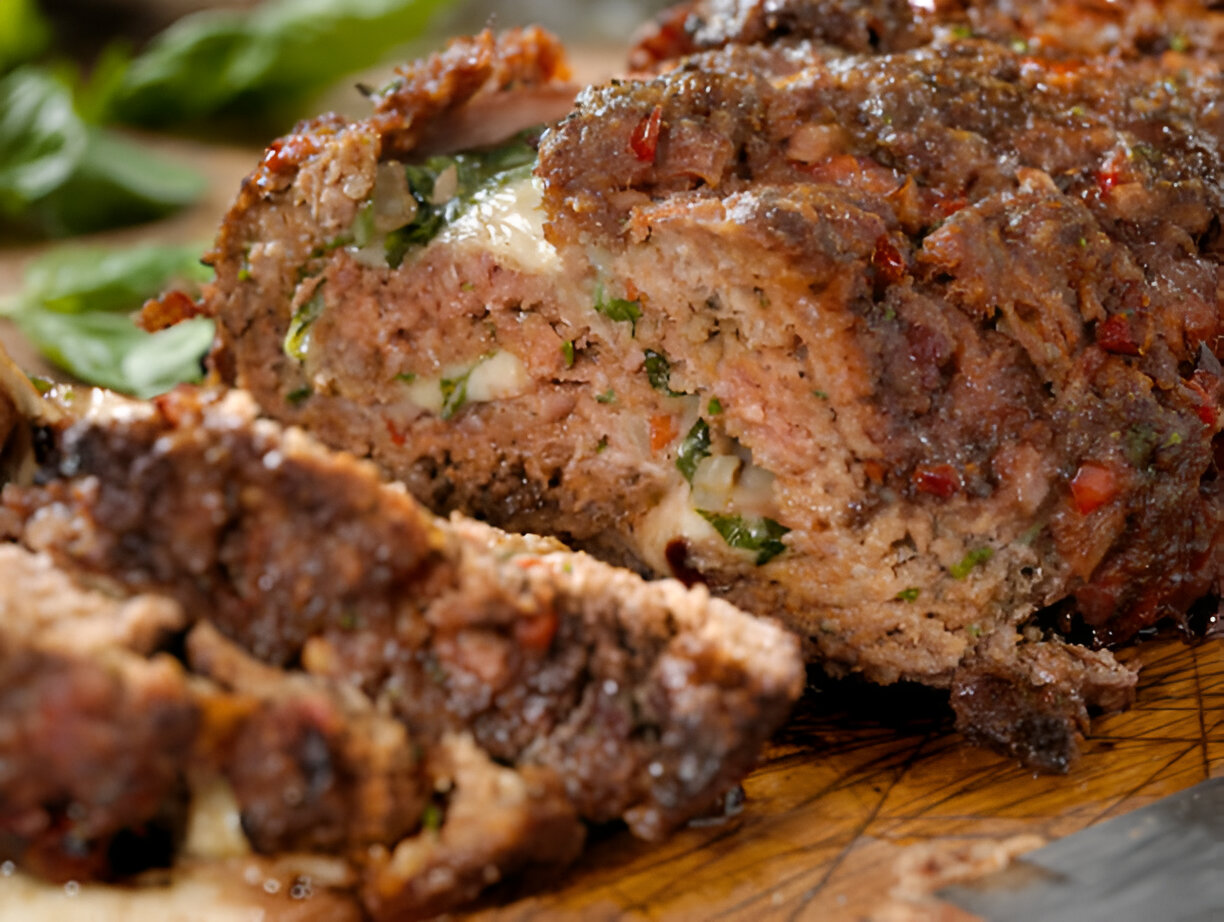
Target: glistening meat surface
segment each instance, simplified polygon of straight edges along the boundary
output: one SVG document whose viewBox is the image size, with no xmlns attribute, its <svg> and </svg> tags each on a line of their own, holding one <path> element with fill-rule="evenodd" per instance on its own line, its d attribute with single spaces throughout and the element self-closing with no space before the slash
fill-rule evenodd
<svg viewBox="0 0 1224 922">
<path fill-rule="evenodd" d="M 962 727 L 1048 767 L 1066 767 L 1091 709 L 1124 706 L 1135 679 L 1097 647 L 1123 642 L 1153 623 L 1218 605 L 1222 572 L 1219 473 L 1222 241 L 1220 12 L 1204 4 L 1144 4 L 940 5 L 930 14 L 901 3 L 741 2 L 690 3 L 664 18 L 635 51 L 636 74 L 582 90 L 568 115 L 498 147 L 440 156 L 430 119 L 506 94 L 508 69 L 527 93 L 559 88 L 556 47 L 536 32 L 476 37 L 407 70 L 369 120 L 318 119 L 278 145 L 233 206 L 212 254 L 218 281 L 204 301 L 220 326 L 214 364 L 223 377 L 250 389 L 265 411 L 375 460 L 434 509 L 459 509 L 516 530 L 548 531 L 639 570 L 699 581 L 751 611 L 783 617 L 826 669 L 953 688 Z"/>
</svg>

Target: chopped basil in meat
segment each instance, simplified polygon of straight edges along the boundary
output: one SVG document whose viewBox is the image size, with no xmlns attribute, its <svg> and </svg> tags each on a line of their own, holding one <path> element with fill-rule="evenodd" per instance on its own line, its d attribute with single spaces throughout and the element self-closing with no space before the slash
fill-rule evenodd
<svg viewBox="0 0 1224 922">
<path fill-rule="evenodd" d="M 691 483 L 697 467 L 701 460 L 710 455 L 710 433 L 708 425 L 703 419 L 699 418 L 690 429 L 680 444 L 677 454 L 676 466 L 687 480 Z"/>
<path fill-rule="evenodd" d="M 755 564 L 762 565 L 785 551 L 785 544 L 780 540 L 790 529 L 767 517 L 749 517 L 717 513 L 704 510 L 696 511 L 711 524 L 729 546 L 739 549 L 756 552 Z"/>
</svg>

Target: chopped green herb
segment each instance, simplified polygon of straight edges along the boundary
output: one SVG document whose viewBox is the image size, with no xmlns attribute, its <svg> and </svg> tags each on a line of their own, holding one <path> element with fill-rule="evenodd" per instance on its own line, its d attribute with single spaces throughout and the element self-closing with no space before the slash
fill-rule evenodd
<svg viewBox="0 0 1224 922">
<path fill-rule="evenodd" d="M 47 394 L 51 389 L 55 387 L 55 382 L 49 380 L 32 374 L 29 379 L 39 394 Z"/>
<path fill-rule="evenodd" d="M 1078 245 L 1082 248 L 1087 247 L 1088 242 L 1086 238 L 1081 236 L 1078 240 Z"/>
<path fill-rule="evenodd" d="M 289 392 L 286 396 L 287 401 L 292 405 L 299 405 L 311 396 L 313 392 L 309 385 Z"/>
<path fill-rule="evenodd" d="M 605 404 L 609 404 L 614 402 L 616 398 L 615 390 L 609 388 L 608 390 L 600 394 L 596 395 L 595 399 L 598 403 Z"/>
<path fill-rule="evenodd" d="M 353 244 L 360 248 L 368 246 L 374 239 L 376 234 L 375 223 L 374 204 L 372 199 L 361 206 L 353 223 L 351 232 Z"/>
<path fill-rule="evenodd" d="M 134 324 L 132 316 L 147 299 L 176 286 L 194 295 L 212 272 L 199 265 L 197 246 L 146 246 L 119 248 L 68 246 L 53 249 L 31 263 L 25 273 L 21 293 L 0 303 L 0 313 L 10 316 L 27 338 L 49 361 L 87 382 L 143 397 L 159 394 L 184 381 L 198 380 L 203 372 L 201 361 L 213 341 L 213 321 L 196 317 L 151 335 Z"/>
<path fill-rule="evenodd" d="M 469 370 L 458 377 L 441 379 L 440 386 L 443 402 L 440 415 L 443 420 L 449 420 L 463 407 L 467 399 L 467 384 L 472 370 Z"/>
<path fill-rule="evenodd" d="M 829 396 L 828 393 L 820 389 L 812 389 L 812 395 L 821 400 L 829 400 Z"/>
<path fill-rule="evenodd" d="M 412 383 L 417 379 L 417 374 L 413 372 L 403 372 L 395 375 L 393 379 L 404 383 Z"/>
<path fill-rule="evenodd" d="M 691 483 L 697 467 L 701 460 L 710 455 L 710 433 L 708 425 L 703 419 L 698 418 L 680 444 L 677 452 L 676 467 L 684 475 L 685 479 Z"/>
<path fill-rule="evenodd" d="M 632 334 L 636 335 L 636 323 L 642 317 L 641 303 L 637 300 L 629 300 L 621 298 L 605 298 L 602 285 L 598 285 L 596 289 L 594 307 L 597 312 L 616 322 L 630 322 Z"/>
<path fill-rule="evenodd" d="M 469 281 L 463 281 L 460 286 L 461 291 L 466 292 L 470 292 L 475 290 L 475 284 Z"/>
<path fill-rule="evenodd" d="M 1162 447 L 1172 447 L 1178 445 L 1182 442 L 1182 437 L 1179 432 L 1173 431 L 1163 444 Z"/>
<path fill-rule="evenodd" d="M 1022 54 L 1028 51 L 1028 42 L 1022 38 L 1013 39 L 1010 45 L 1011 49 L 1018 54 Z"/>
<path fill-rule="evenodd" d="M 656 390 L 670 397 L 683 396 L 683 393 L 672 390 L 669 385 L 671 367 L 668 358 L 662 353 L 646 349 L 644 363 L 650 385 Z"/>
<path fill-rule="evenodd" d="M 208 10 L 181 18 L 132 61 L 110 101 L 113 113 L 123 120 L 152 125 L 196 125 L 203 116 L 224 115 L 243 117 L 256 124 L 289 124 L 305 102 L 346 75 L 367 67 L 406 42 L 417 39 L 444 3 L 437 0 L 270 0 L 246 10 Z"/>
<path fill-rule="evenodd" d="M 528 129 L 506 144 L 487 150 L 432 156 L 422 163 L 404 166 L 408 188 L 417 205 L 411 221 L 386 235 L 384 250 L 389 267 L 398 268 L 409 250 L 427 243 L 472 204 L 482 190 L 529 176 L 537 157 L 534 142 L 539 129 Z M 446 190 L 439 190 L 438 185 L 445 175 Z"/>
<path fill-rule="evenodd" d="M 442 822 L 442 812 L 438 805 L 431 802 L 426 804 L 422 812 L 421 819 L 421 829 L 431 832 L 435 832 L 440 829 Z"/>
<path fill-rule="evenodd" d="M 1160 436 L 1152 426 L 1146 423 L 1140 423 L 1130 427 L 1123 436 L 1123 450 L 1127 459 L 1134 467 L 1142 469 L 1148 466 L 1156 448 L 1161 442 Z"/>
<path fill-rule="evenodd" d="M 921 591 L 919 587 L 909 587 L 895 594 L 894 600 L 899 601 L 908 602 L 912 603 L 918 599 Z"/>
<path fill-rule="evenodd" d="M 982 633 L 980 626 L 976 624 L 970 624 L 965 629 L 966 633 L 971 637 L 976 638 L 980 637 Z"/>
<path fill-rule="evenodd" d="M 323 312 L 325 306 L 322 282 L 316 289 L 312 297 L 305 302 L 292 316 L 284 341 L 283 349 L 286 355 L 300 362 L 304 361 L 309 350 L 310 330 L 314 323 Z"/>
<path fill-rule="evenodd" d="M 1176 33 L 1169 38 L 1169 49 L 1177 53 L 1183 53 L 1187 51 L 1190 44 L 1186 35 L 1180 33 Z"/>
<path fill-rule="evenodd" d="M 561 342 L 561 351 L 564 363 L 567 368 L 573 367 L 575 360 L 575 349 L 573 340 Z"/>
<path fill-rule="evenodd" d="M 729 546 L 739 549 L 756 552 L 755 564 L 762 565 L 783 552 L 787 548 L 780 539 L 791 530 L 768 517 L 747 517 L 697 510 L 699 514 L 711 524 Z"/>
<path fill-rule="evenodd" d="M 608 437 L 604 434 L 600 439 L 596 446 L 596 453 L 598 454 L 603 452 L 607 449 L 609 442 Z"/>
<path fill-rule="evenodd" d="M 973 34 L 970 26 L 966 25 L 956 25 L 951 30 L 954 37 L 958 39 L 966 39 L 971 38 Z"/>
<path fill-rule="evenodd" d="M 252 274 L 249 266 L 244 265 L 238 270 L 237 277 L 238 281 L 243 282 L 251 280 Z"/>
<path fill-rule="evenodd" d="M 724 410 L 722 402 L 716 397 L 710 399 L 707 408 L 708 414 L 714 416 L 722 414 Z"/>
<path fill-rule="evenodd" d="M 949 573 L 954 579 L 963 580 L 977 567 L 986 563 L 994 556 L 994 549 L 988 546 L 983 546 L 969 550 L 960 561 L 949 568 Z"/>
</svg>

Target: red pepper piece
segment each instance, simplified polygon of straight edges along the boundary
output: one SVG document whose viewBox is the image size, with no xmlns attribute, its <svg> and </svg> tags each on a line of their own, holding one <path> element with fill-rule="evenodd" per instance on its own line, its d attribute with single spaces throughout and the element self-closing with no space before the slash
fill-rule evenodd
<svg viewBox="0 0 1224 922">
<path fill-rule="evenodd" d="M 1099 462 L 1087 461 L 1081 464 L 1070 485 L 1076 508 L 1080 514 L 1086 515 L 1094 511 L 1117 496 L 1120 489 L 1119 479 L 1114 469 Z"/>
<path fill-rule="evenodd" d="M 549 648 L 558 630 L 559 622 L 557 614 L 551 608 L 541 612 L 517 619 L 514 626 L 514 637 L 520 647 L 536 652 L 544 652 Z"/>
<path fill-rule="evenodd" d="M 1125 316 L 1120 314 L 1114 314 L 1096 326 L 1096 340 L 1103 350 L 1116 354 L 1135 356 L 1140 354 L 1140 349 L 1133 336 L 1129 322 Z"/>
<path fill-rule="evenodd" d="M 662 106 L 656 105 L 648 116 L 644 117 L 635 128 L 632 134 L 630 143 L 634 154 L 638 160 L 648 163 L 653 163 L 656 158 L 658 142 L 661 130 Z"/>
<path fill-rule="evenodd" d="M 960 489 L 962 484 L 960 474 L 951 464 L 918 465 L 912 476 L 912 481 L 919 492 L 926 493 L 944 499 L 950 498 Z"/>
<path fill-rule="evenodd" d="M 1196 407 L 1196 412 L 1200 419 L 1206 426 L 1214 428 L 1218 421 L 1218 410 L 1207 391 L 1196 378 L 1191 378 L 1185 382 L 1189 389 L 1194 392 L 1199 401 Z"/>
<path fill-rule="evenodd" d="M 906 269 L 906 263 L 899 251 L 886 235 L 882 235 L 876 240 L 871 262 L 879 279 L 890 284 L 895 284 L 905 277 Z"/>
</svg>

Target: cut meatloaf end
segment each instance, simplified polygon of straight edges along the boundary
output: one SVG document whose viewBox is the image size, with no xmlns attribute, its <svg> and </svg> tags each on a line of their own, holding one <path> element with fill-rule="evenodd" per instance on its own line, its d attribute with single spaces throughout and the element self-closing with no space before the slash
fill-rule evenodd
<svg viewBox="0 0 1224 922">
<path fill-rule="evenodd" d="M 655 838 L 708 809 L 750 769 L 763 742 L 784 718 L 804 685 L 798 641 L 782 628 L 672 580 L 649 584 L 545 538 L 512 537 L 465 519 L 437 520 L 367 462 L 326 450 L 304 433 L 256 418 L 254 403 L 241 391 L 217 393 L 184 387 L 146 404 L 95 391 L 54 389 L 46 396 L 51 420 L 33 425 L 34 470 L 30 483 L 8 483 L 3 502 L 22 540 L 78 575 L 173 598 L 195 626 L 185 642 L 187 668 L 231 696 L 206 712 L 209 739 L 223 737 L 219 765 L 239 802 L 246 838 L 258 853 L 360 854 L 362 905 L 381 919 L 441 910 L 527 864 L 558 864 L 573 857 L 587 823 L 623 819 L 638 836 Z M 436 838 L 409 836 L 433 811 L 442 824 Z M 227 730 L 234 699 L 253 702 Z"/>
<path fill-rule="evenodd" d="M 193 893 L 216 911 L 267 912 L 269 918 L 292 920 L 408 919 L 435 915 L 473 898 L 495 878 L 529 867 L 565 865 L 581 848 L 584 830 L 556 772 L 539 766 L 500 767 L 466 733 L 450 733 L 426 746 L 359 691 L 331 680 L 261 664 L 205 621 L 190 628 L 181 660 L 165 650 L 181 634 L 188 620 L 178 603 L 161 596 L 116 597 L 113 592 L 76 586 L 49 558 L 11 545 L 0 546 L 0 859 L 9 865 L 4 883 L 6 909 L 26 902 L 29 915 L 38 918 L 44 893 L 31 881 L 13 879 L 13 867 L 30 876 L 77 887 L 77 908 L 104 918 L 129 918 L 144 902 L 168 917 Z M 95 886 L 100 882 L 137 883 L 123 898 Z M 280 900 L 271 900 L 263 882 L 287 880 Z M 139 886 L 143 872 L 153 872 L 149 887 Z"/>
<path fill-rule="evenodd" d="M 958 696 L 961 727 L 1030 756 L 1032 739 L 983 701 L 1047 702 L 1049 765 L 1066 764 L 1089 710 L 1125 703 L 1135 677 L 1104 652 L 1090 682 L 1072 645 L 1110 646 L 1161 620 L 1217 604 L 1224 570 L 1219 469 L 1223 122 L 1217 11 L 1188 3 L 1183 19 L 1203 24 L 1190 49 L 1143 41 L 1094 57 L 1054 26 L 1029 50 L 1026 17 L 995 17 L 977 38 L 967 6 L 927 15 L 906 3 L 794 3 L 697 2 L 670 18 L 636 58 L 651 70 L 584 89 L 566 118 L 490 149 L 415 153 L 382 127 L 392 111 L 419 130 L 457 48 L 403 72 L 401 87 L 367 120 L 308 125 L 273 149 L 302 152 L 269 186 L 263 166 L 227 216 L 211 258 L 218 275 L 203 304 L 218 319 L 217 372 L 250 391 L 266 412 L 374 460 L 434 509 L 457 509 L 513 530 L 553 533 L 618 563 L 703 584 L 749 611 L 780 617 L 805 638 L 809 655 L 832 671 L 969 689 L 988 660 L 994 694 Z M 1048 25 L 1069 9 L 1050 3 Z"/>
</svg>

